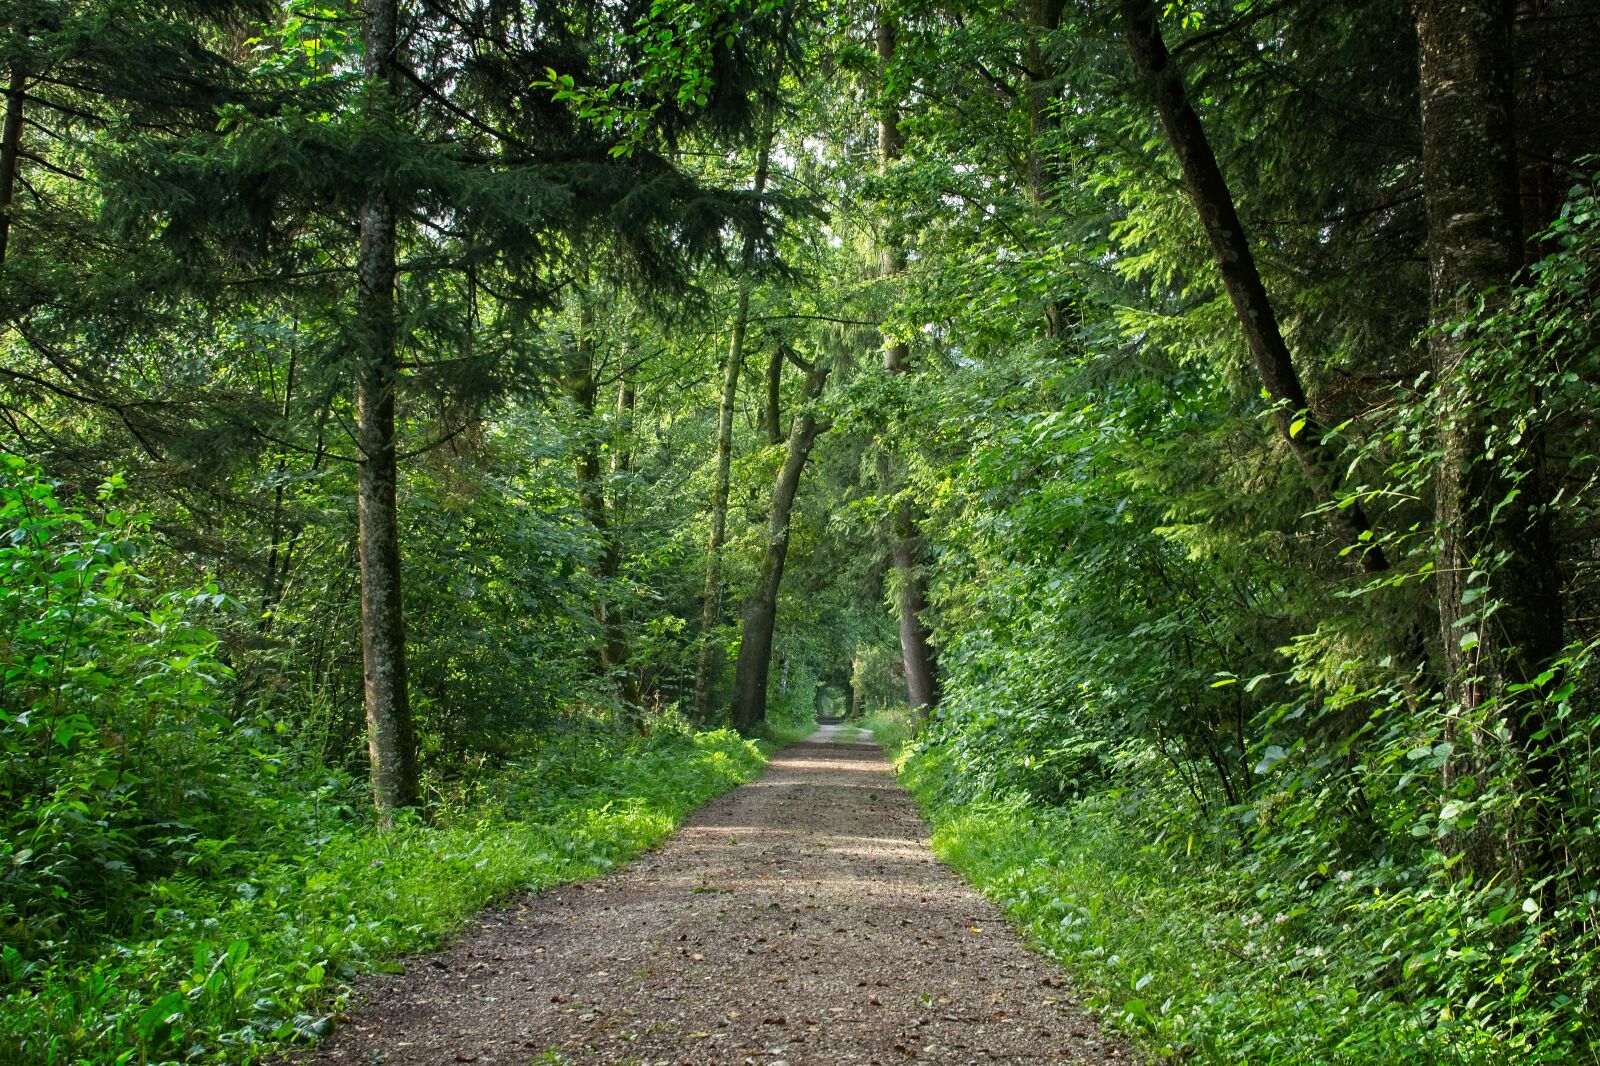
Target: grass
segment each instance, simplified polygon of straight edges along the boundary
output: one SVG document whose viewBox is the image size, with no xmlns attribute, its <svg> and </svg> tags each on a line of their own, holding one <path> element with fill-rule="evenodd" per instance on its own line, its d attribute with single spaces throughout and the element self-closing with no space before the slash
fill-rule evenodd
<svg viewBox="0 0 1600 1066">
<path fill-rule="evenodd" d="M 798 725 L 757 743 L 727 731 L 662 735 L 639 741 L 577 737 L 548 745 L 502 772 L 481 780 L 430 825 L 409 821 L 382 837 L 338 802 L 300 819 L 295 833 L 264 834 L 272 843 L 254 842 L 246 863 L 218 864 L 227 875 L 173 877 L 152 884 L 143 927 L 74 961 L 43 968 L 7 948 L 3 960 L 6 997 L 0 1008 L 0 1062 L 6 1066 L 139 1065 L 175 1062 L 252 1063 L 287 1042 L 313 1040 L 327 1031 L 357 974 L 391 967 L 398 956 L 436 946 L 486 905 L 517 893 L 596 875 L 664 840 L 692 809 L 758 774 L 772 748 L 799 733 Z"/>
<path fill-rule="evenodd" d="M 864 717 L 858 723 L 860 727 L 870 732 L 877 743 L 884 748 L 891 758 L 897 757 L 914 736 L 915 721 L 908 708 L 880 710 Z"/>
<path fill-rule="evenodd" d="M 1087 1004 L 1156 1061 L 1283 1066 L 1421 1063 L 1596 1062 L 1565 1039 L 1529 1037 L 1440 1014 L 1436 1006 L 1375 975 L 1403 917 L 1357 902 L 1316 914 L 1279 913 L 1224 864 L 1186 853 L 1182 844 L 1142 838 L 1136 823 L 1112 796 L 1092 796 L 1062 807 L 1031 805 L 1018 800 L 960 801 L 951 765 L 937 746 L 910 746 L 909 717 L 889 714 L 865 722 L 894 759 L 898 771 L 933 826 L 933 849 L 1001 907 L 1034 947 L 1064 965 Z"/>
<path fill-rule="evenodd" d="M 774 749 L 802 741 L 810 737 L 817 729 L 817 722 L 813 719 L 798 721 L 769 721 L 764 723 L 759 738 L 760 743 Z"/>
</svg>

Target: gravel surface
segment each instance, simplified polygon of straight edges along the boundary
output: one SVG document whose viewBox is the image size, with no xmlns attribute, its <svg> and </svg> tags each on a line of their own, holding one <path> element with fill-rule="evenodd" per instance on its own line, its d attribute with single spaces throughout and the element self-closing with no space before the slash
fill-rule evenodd
<svg viewBox="0 0 1600 1066">
<path fill-rule="evenodd" d="M 410 959 L 405 973 L 365 979 L 344 1025 L 300 1063 L 532 1066 L 545 1063 L 740 1064 L 771 1066 L 889 1063 L 1130 1063 L 1133 1054 L 1075 1005 L 1059 968 L 1026 949 L 995 908 L 931 854 L 925 824 L 878 751 L 854 727 L 824 726 L 811 740 L 779 751 L 762 777 L 701 808 L 666 845 L 601 880 L 566 886 L 495 909 L 443 953 Z"/>
</svg>

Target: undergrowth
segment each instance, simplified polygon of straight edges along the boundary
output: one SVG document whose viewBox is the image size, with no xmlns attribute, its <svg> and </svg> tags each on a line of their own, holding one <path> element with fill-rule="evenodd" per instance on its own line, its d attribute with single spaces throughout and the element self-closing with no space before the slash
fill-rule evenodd
<svg viewBox="0 0 1600 1066">
<path fill-rule="evenodd" d="M 915 724 L 908 709 L 882 709 L 862 718 L 859 723 L 860 727 L 870 732 L 877 743 L 893 756 L 899 753 L 913 737 Z"/>
<path fill-rule="evenodd" d="M 1589 1063 L 1600 1061 L 1582 1033 L 1557 1027 L 1532 1033 L 1471 1015 L 1473 1004 L 1443 1006 L 1396 979 L 1416 958 L 1414 918 L 1401 895 L 1378 886 L 1382 871 L 1365 871 L 1368 882 L 1302 895 L 1300 906 L 1280 911 L 1223 855 L 1195 840 L 1152 837 L 1124 797 L 1102 792 L 1061 804 L 1032 803 L 1015 794 L 974 801 L 956 779 L 954 763 L 939 745 L 910 744 L 909 719 L 889 713 L 867 721 L 933 826 L 934 850 L 1001 906 L 1034 946 L 1066 967 L 1087 1004 L 1157 1060 L 1264 1066 L 1414 1063 L 1442 1064 Z M 1464 906 L 1461 922 L 1444 932 L 1462 952 L 1471 919 Z M 1509 958 L 1503 962 L 1506 980 L 1518 979 Z"/>
<path fill-rule="evenodd" d="M 399 955 L 433 947 L 487 904 L 516 893 L 592 876 L 662 841 L 696 806 L 757 774 L 770 747 L 724 732 L 660 732 L 647 739 L 623 740 L 612 732 L 582 731 L 545 742 L 537 751 L 461 789 L 430 824 L 403 822 L 388 836 L 375 833 L 350 782 L 333 776 L 306 783 L 257 839 L 201 841 L 211 863 L 149 883 L 131 931 L 71 957 L 33 960 L 9 945 L 4 950 L 4 1002 L 0 1009 L 0 1061 L 9 1066 L 194 1062 L 250 1063 L 286 1041 L 313 1040 L 327 1031 L 355 975 L 392 966 Z"/>
<path fill-rule="evenodd" d="M 805 740 L 817 731 L 817 722 L 813 719 L 807 720 L 766 722 L 760 733 L 760 743 L 773 748 L 778 748 Z"/>
</svg>

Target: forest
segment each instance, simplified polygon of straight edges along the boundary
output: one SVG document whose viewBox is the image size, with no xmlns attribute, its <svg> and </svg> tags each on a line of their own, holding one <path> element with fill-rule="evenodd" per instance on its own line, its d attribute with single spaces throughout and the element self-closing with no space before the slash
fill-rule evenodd
<svg viewBox="0 0 1600 1066">
<path fill-rule="evenodd" d="M 828 718 L 872 729 L 931 825 L 933 846 L 1066 973 L 1095 1017 L 1152 1063 L 1600 1063 L 1600 117 L 1589 80 L 1600 61 L 1597 0 L 151 0 L 0 0 L 0 1033 L 0 1066 L 265 1062 L 332 1032 L 355 983 L 443 943 L 488 904 L 618 866 Z"/>
</svg>

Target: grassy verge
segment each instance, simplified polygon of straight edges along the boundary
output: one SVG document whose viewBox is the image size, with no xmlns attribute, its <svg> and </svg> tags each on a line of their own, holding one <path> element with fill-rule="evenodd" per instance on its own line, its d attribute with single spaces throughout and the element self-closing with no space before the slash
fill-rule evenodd
<svg viewBox="0 0 1600 1066">
<path fill-rule="evenodd" d="M 1109 796 L 1090 797 L 1061 807 L 1028 805 L 1018 801 L 958 802 L 952 767 L 938 748 L 908 748 L 906 721 L 893 715 L 867 723 L 895 759 L 897 771 L 931 822 L 934 850 L 1000 906 L 1034 946 L 1066 967 L 1087 1004 L 1156 1060 L 1270 1066 L 1598 1061 L 1593 1055 L 1575 1060 L 1566 1041 L 1528 1041 L 1476 1024 L 1452 1023 L 1426 1004 L 1406 1000 L 1403 987 L 1373 969 L 1373 945 L 1391 937 L 1404 916 L 1359 901 L 1326 914 L 1280 913 L 1224 865 L 1187 854 L 1182 842 L 1146 840 Z"/>
<path fill-rule="evenodd" d="M 313 1039 L 325 1032 L 356 974 L 393 965 L 396 956 L 434 946 L 489 903 L 519 892 L 592 876 L 662 841 L 696 806 L 757 775 L 774 743 L 745 741 L 727 730 L 628 742 L 593 737 L 570 737 L 483 781 L 431 825 L 405 824 L 383 837 L 337 802 L 307 813 L 326 797 L 302 797 L 293 831 L 280 833 L 268 844 L 251 841 L 248 862 L 219 865 L 209 877 L 181 875 L 152 884 L 148 920 L 131 935 L 106 943 L 100 953 L 43 969 L 8 949 L 4 956 L 6 996 L 0 1008 L 0 1061 L 9 1066 L 255 1061 L 286 1041 Z"/>
<path fill-rule="evenodd" d="M 759 742 L 772 749 L 779 748 L 808 739 L 818 728 L 814 718 L 802 721 L 769 722 L 765 724 Z"/>
<path fill-rule="evenodd" d="M 896 759 L 912 738 L 915 724 L 909 709 L 887 710 L 868 715 L 859 721 L 860 727 L 870 732 L 877 743 L 884 748 L 891 759 Z"/>
</svg>

